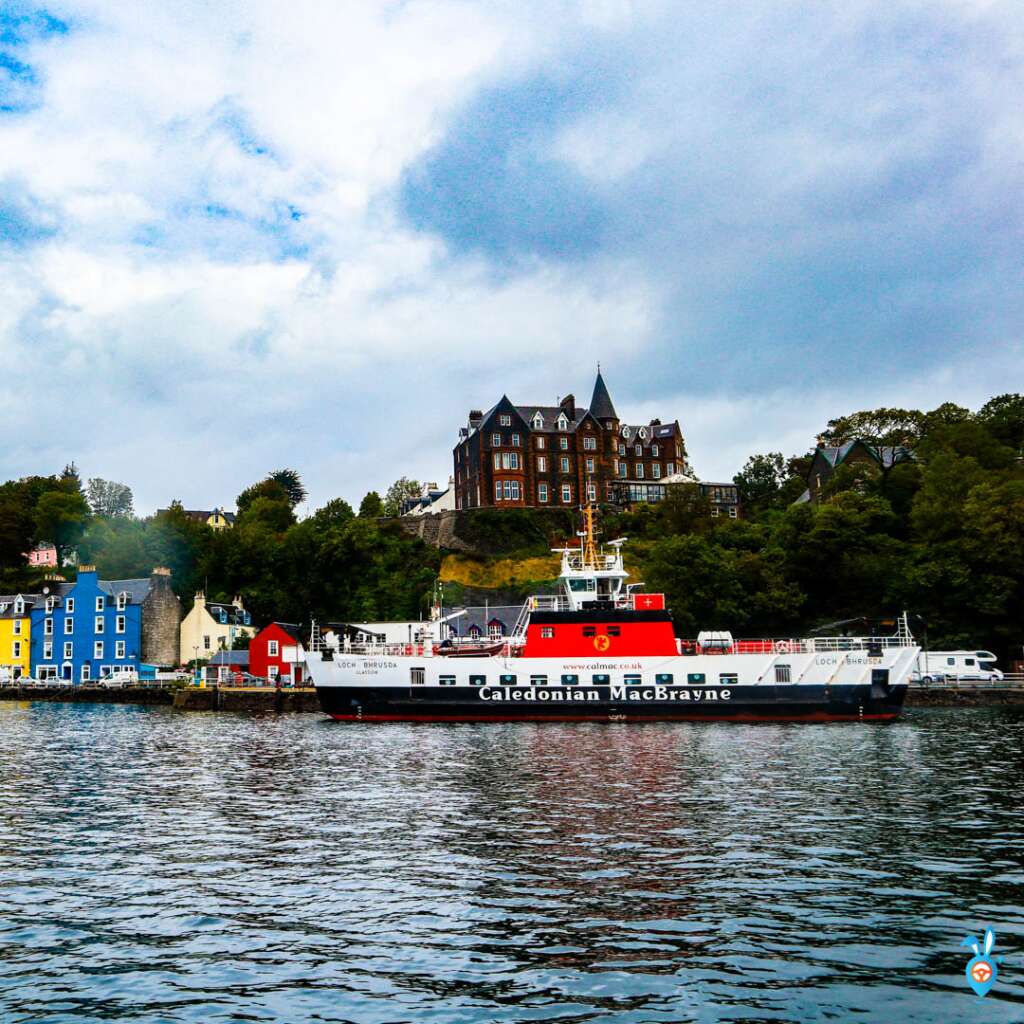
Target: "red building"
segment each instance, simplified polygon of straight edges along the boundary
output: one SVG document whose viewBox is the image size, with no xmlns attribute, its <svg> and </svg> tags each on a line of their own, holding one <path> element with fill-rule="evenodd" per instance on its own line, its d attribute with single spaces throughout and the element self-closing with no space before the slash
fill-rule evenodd
<svg viewBox="0 0 1024 1024">
<path fill-rule="evenodd" d="M 300 627 L 293 624 L 274 622 L 260 630 L 252 639 L 249 648 L 249 671 L 254 676 L 283 684 L 300 685 L 304 679 L 304 666 L 298 662 L 300 639 Z"/>
</svg>

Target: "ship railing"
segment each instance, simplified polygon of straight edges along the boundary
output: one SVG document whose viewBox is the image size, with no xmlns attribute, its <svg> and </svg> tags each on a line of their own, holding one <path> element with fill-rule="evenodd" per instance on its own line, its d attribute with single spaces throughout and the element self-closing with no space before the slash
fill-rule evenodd
<svg viewBox="0 0 1024 1024">
<path fill-rule="evenodd" d="M 757 638 L 735 639 L 730 643 L 700 645 L 695 641 L 682 641 L 682 650 L 702 654 L 752 654 L 765 655 L 829 653 L 864 650 L 871 648 L 893 649 L 906 647 L 914 641 L 898 637 L 847 637 L 791 638 Z"/>
</svg>

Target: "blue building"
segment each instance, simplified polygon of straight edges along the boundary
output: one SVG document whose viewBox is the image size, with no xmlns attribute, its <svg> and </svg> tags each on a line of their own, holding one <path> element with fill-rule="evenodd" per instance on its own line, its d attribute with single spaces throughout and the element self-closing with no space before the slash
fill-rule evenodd
<svg viewBox="0 0 1024 1024">
<path fill-rule="evenodd" d="M 76 582 L 45 582 L 41 598 L 31 611 L 31 672 L 36 679 L 60 679 L 77 684 L 123 675 L 137 674 L 143 663 L 171 666 L 177 662 L 178 631 L 181 615 L 179 600 L 171 588 L 169 570 L 158 569 L 147 579 L 100 581 L 93 566 L 80 566 Z"/>
</svg>

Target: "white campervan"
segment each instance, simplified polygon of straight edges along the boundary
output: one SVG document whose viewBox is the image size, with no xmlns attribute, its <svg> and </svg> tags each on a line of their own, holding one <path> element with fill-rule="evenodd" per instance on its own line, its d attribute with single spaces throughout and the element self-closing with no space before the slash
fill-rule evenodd
<svg viewBox="0 0 1024 1024">
<path fill-rule="evenodd" d="M 925 684 L 946 679 L 995 682 L 1003 679 L 1003 673 L 995 667 L 996 656 L 988 651 L 959 650 L 955 651 L 923 652 L 918 656 L 917 668 L 911 677 L 912 681 Z"/>
</svg>

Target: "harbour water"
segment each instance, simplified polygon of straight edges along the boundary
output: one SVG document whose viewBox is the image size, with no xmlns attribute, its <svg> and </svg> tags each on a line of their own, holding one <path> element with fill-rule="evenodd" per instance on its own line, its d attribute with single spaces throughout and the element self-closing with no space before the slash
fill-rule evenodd
<svg viewBox="0 0 1024 1024">
<path fill-rule="evenodd" d="M 184 713 L 161 707 L 0 703 L 0 1022 L 169 1021 L 537 1022 L 800 1021 L 1002 1022 L 1024 1020 L 1024 712 L 1012 710 L 912 710 L 890 725 L 335 725 L 315 715 L 266 716 Z M 960 940 L 994 926 L 1002 977 L 984 1002 L 968 989 Z"/>
</svg>

